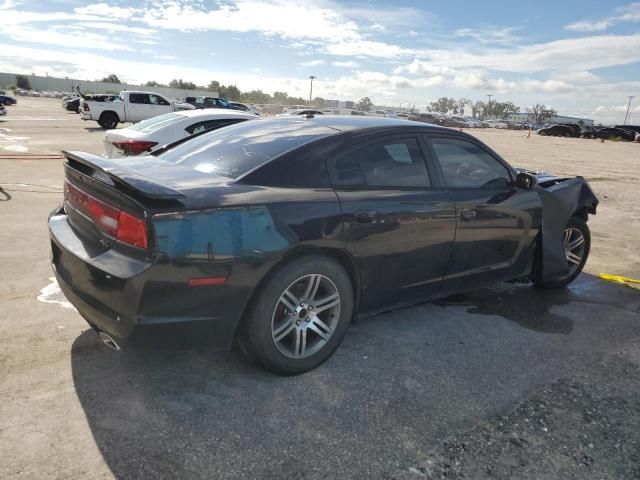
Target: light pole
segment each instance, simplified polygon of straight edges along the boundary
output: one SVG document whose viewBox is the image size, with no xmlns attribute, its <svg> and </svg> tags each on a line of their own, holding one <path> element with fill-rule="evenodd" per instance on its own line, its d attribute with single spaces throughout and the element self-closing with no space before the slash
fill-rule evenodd
<svg viewBox="0 0 640 480">
<path fill-rule="evenodd" d="M 311 105 L 312 99 L 313 81 L 316 77 L 312 75 L 310 77 L 309 75 L 310 83 L 310 87 L 309 102 Z"/>
<path fill-rule="evenodd" d="M 488 94 L 486 95 L 488 98 L 487 111 L 487 115 L 490 116 L 491 100 L 491 96 L 492 98 L 493 94 Z"/>
<path fill-rule="evenodd" d="M 629 114 L 630 106 L 631 102 L 634 97 L 635 96 L 628 96 L 629 101 L 628 104 L 625 117 L 624 124 L 625 126 L 627 123 L 628 118 Z"/>
</svg>

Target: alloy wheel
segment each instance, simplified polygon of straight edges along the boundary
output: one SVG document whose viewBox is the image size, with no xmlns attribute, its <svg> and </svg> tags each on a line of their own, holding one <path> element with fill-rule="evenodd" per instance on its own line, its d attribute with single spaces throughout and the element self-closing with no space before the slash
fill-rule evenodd
<svg viewBox="0 0 640 480">
<path fill-rule="evenodd" d="M 579 229 L 571 227 L 566 229 L 564 233 L 564 247 L 566 259 L 569 264 L 569 275 L 571 275 L 579 268 L 582 263 L 585 251 L 585 238 L 583 234 Z"/>
<path fill-rule="evenodd" d="M 324 347 L 331 338 L 335 331 L 340 317 L 340 295 L 336 286 L 328 277 L 320 274 L 308 274 L 291 283 L 280 296 L 273 312 L 271 326 L 272 338 L 276 346 L 281 353 L 290 358 L 299 359 L 308 357 L 316 353 Z"/>
</svg>

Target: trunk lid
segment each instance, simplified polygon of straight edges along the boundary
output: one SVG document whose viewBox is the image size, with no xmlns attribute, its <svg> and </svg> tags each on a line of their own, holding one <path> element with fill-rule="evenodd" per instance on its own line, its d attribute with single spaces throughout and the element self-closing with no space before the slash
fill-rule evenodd
<svg viewBox="0 0 640 480">
<path fill-rule="evenodd" d="M 179 200 L 185 196 L 182 192 L 165 186 L 146 177 L 139 172 L 102 157 L 81 152 L 64 152 L 67 159 L 65 166 L 64 208 L 69 223 L 91 257 L 95 257 L 111 249 L 116 249 L 130 256 L 144 258 L 150 255 L 154 247 L 153 226 L 151 220 L 152 212 L 158 208 L 167 208 L 174 209 L 180 206 Z"/>
</svg>

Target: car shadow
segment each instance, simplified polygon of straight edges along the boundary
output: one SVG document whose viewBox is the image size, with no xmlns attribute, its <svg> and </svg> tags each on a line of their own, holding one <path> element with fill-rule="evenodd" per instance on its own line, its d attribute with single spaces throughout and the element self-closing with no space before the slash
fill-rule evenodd
<svg viewBox="0 0 640 480">
<path fill-rule="evenodd" d="M 593 325 L 607 329 L 606 322 L 598 317 L 599 303 L 628 302 L 624 287 L 609 286 L 585 274 L 574 287 L 557 292 L 520 285 L 499 285 L 460 296 L 365 318 L 352 325 L 341 347 L 325 365 L 298 377 L 278 377 L 246 361 L 238 352 L 217 352 L 206 349 L 172 350 L 133 349 L 114 352 L 104 347 L 93 330 L 84 331 L 73 343 L 71 357 L 74 386 L 96 443 L 104 459 L 116 478 L 379 478 L 431 448 L 453 432 L 467 428 L 498 410 L 510 407 L 515 399 L 571 367 L 571 362 L 593 354 L 604 335 L 578 336 L 572 325 L 582 315 L 574 312 L 573 319 L 557 312 L 567 310 L 574 301 L 592 303 Z M 626 335 L 621 321 L 615 335 Z M 581 347 L 567 348 L 567 338 Z"/>
<path fill-rule="evenodd" d="M 85 131 L 92 133 L 99 132 L 105 132 L 106 130 L 105 128 L 101 127 L 83 127 Z"/>
</svg>

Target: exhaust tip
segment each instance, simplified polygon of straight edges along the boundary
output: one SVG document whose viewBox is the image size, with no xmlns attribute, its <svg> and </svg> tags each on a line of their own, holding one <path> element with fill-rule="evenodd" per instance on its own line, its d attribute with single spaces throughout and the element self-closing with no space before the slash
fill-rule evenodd
<svg viewBox="0 0 640 480">
<path fill-rule="evenodd" d="M 122 350 L 118 344 L 111 336 L 104 332 L 100 331 L 99 336 L 104 345 L 116 351 Z"/>
</svg>

